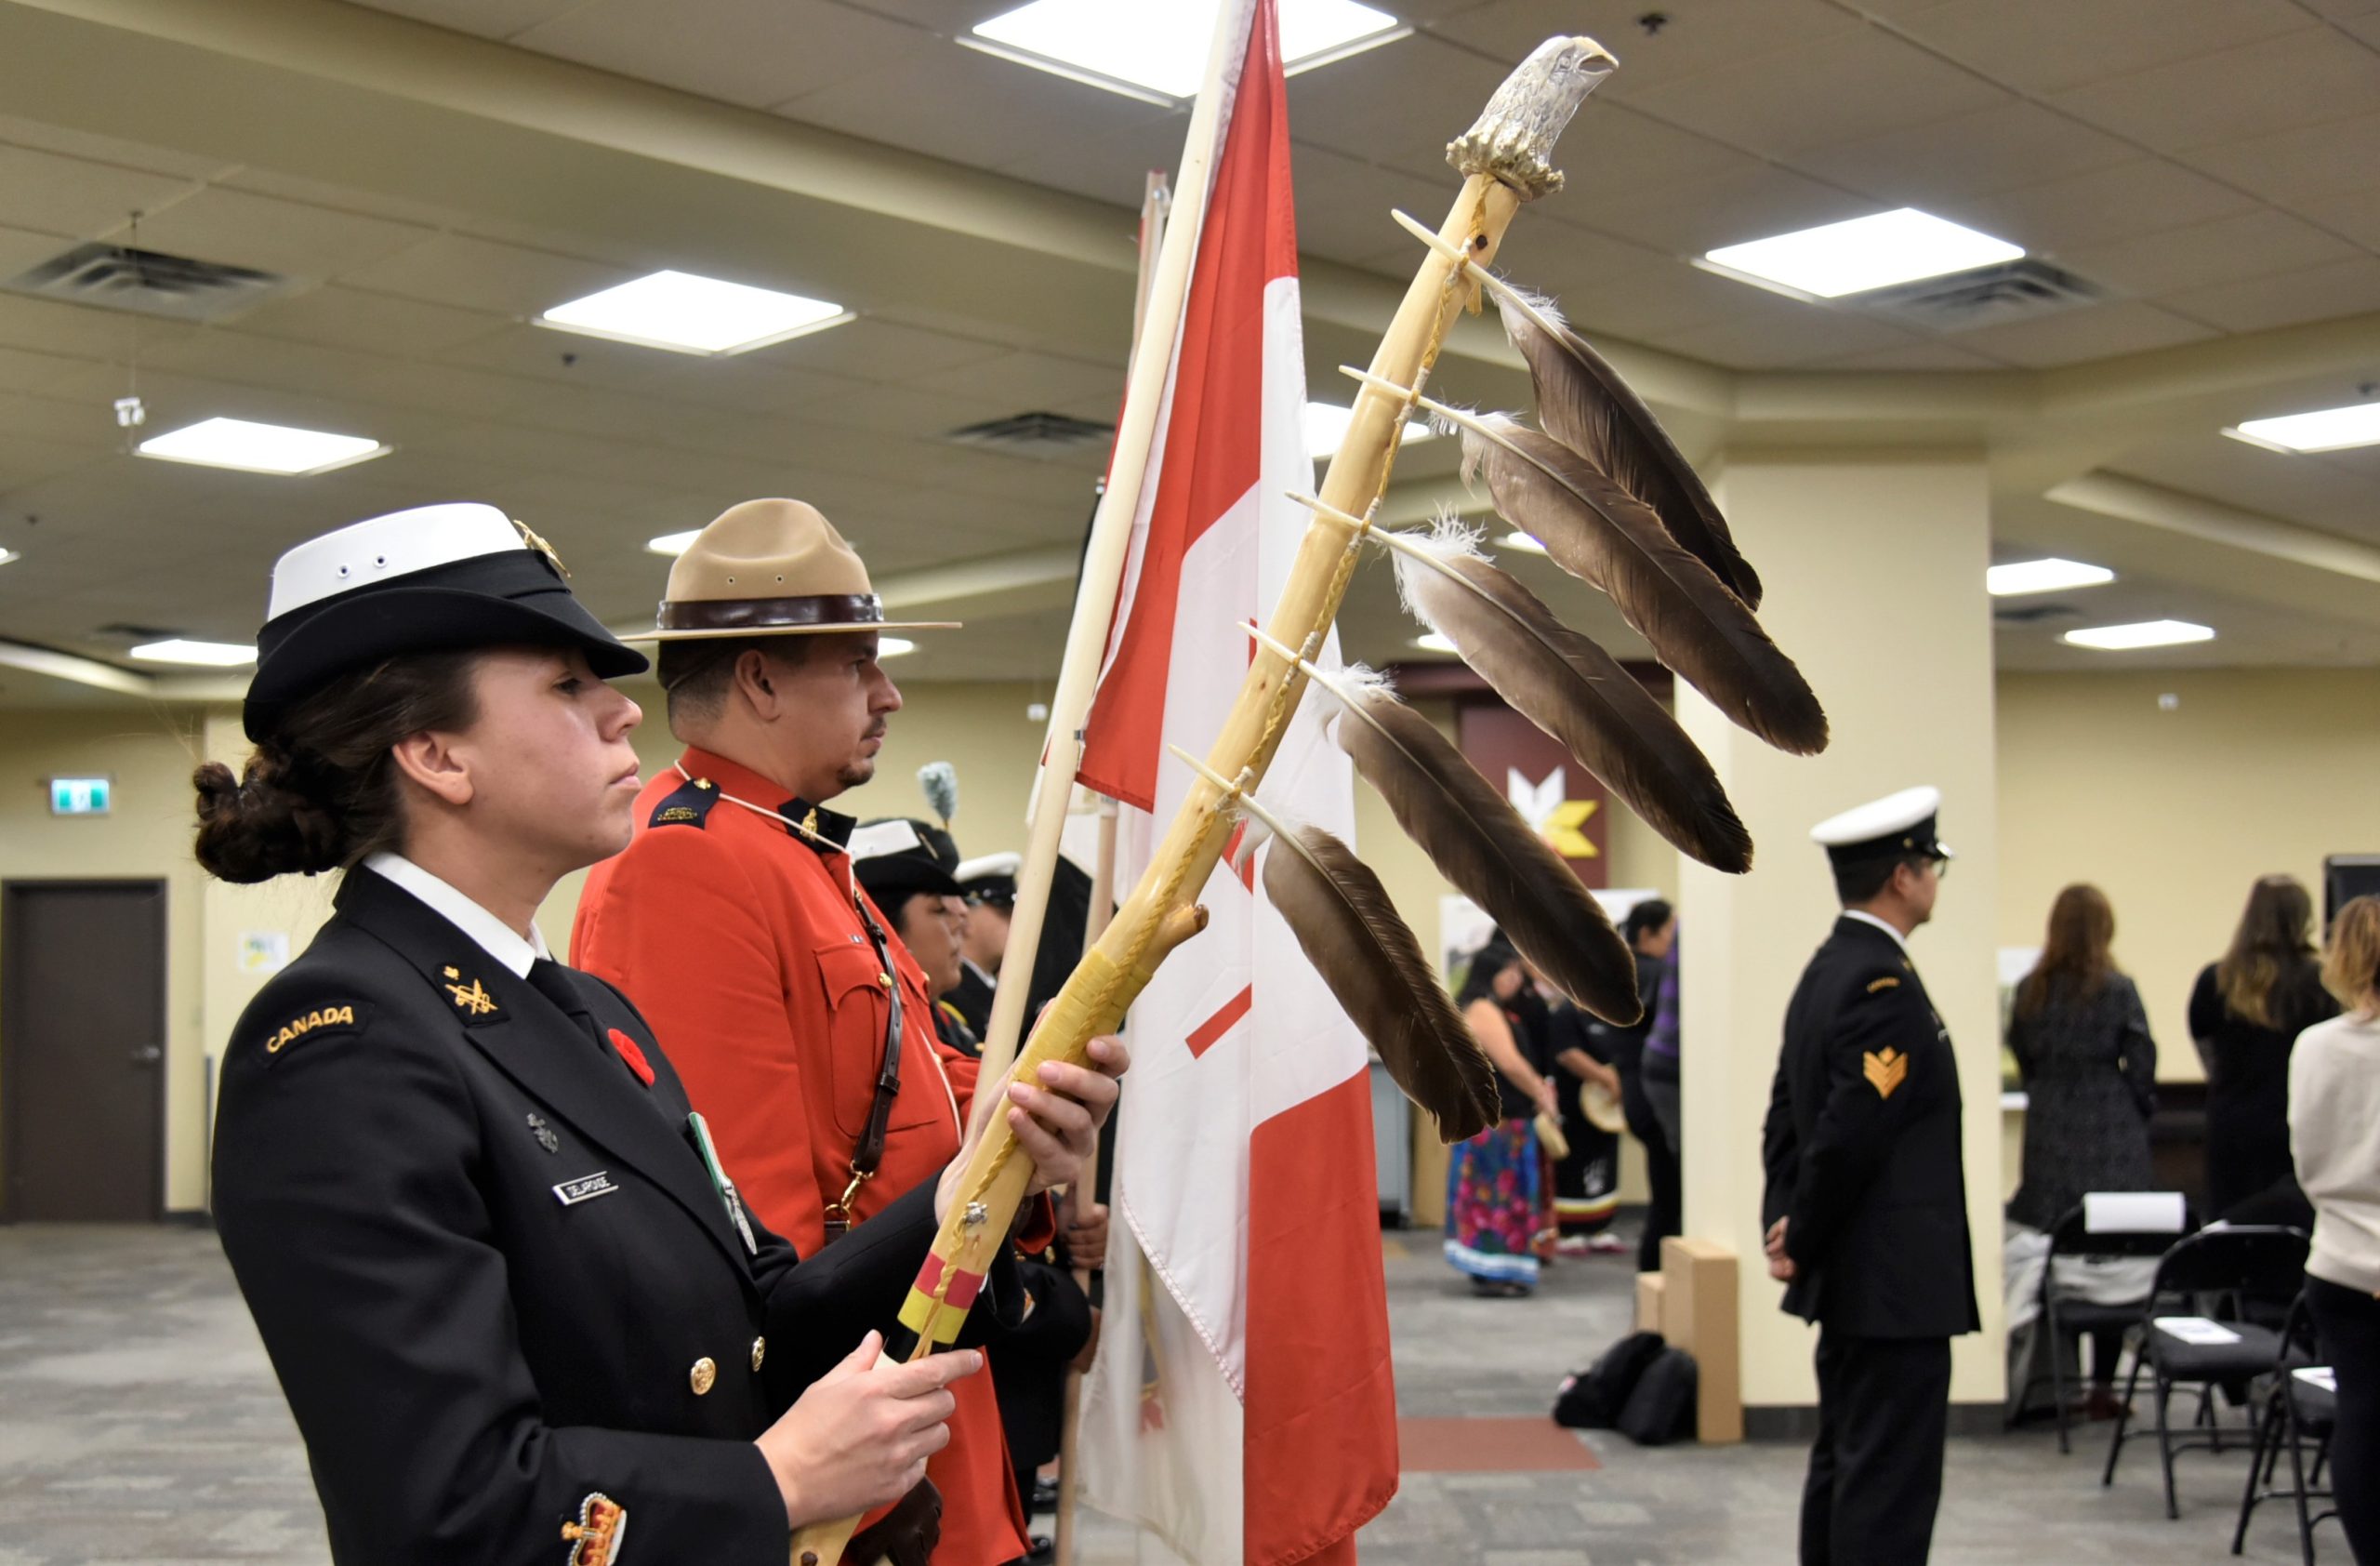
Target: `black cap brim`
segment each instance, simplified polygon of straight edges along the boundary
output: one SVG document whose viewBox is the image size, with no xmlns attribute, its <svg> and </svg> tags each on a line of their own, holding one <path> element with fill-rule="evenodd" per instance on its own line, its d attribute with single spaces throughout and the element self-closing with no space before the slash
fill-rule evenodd
<svg viewBox="0 0 2380 1566">
<path fill-rule="evenodd" d="M 859 861 L 854 867 L 854 874 L 872 897 L 882 903 L 888 896 L 922 893 L 955 896 L 964 895 L 956 880 L 937 866 L 903 854 Z"/>
<path fill-rule="evenodd" d="M 259 634 L 260 659 L 244 705 L 244 726 L 250 740 L 263 740 L 291 706 L 338 678 L 396 656 L 517 645 L 557 646 L 582 650 L 598 677 L 612 679 L 645 671 L 650 660 L 620 641 L 588 612 L 539 556 L 525 551 L 514 555 L 487 556 L 416 575 L 412 583 L 342 594 L 269 623 Z"/>
</svg>

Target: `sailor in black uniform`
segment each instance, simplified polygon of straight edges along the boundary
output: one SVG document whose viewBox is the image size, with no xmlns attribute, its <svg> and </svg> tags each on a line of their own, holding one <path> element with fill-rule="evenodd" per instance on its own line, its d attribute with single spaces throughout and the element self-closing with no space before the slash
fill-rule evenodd
<svg viewBox="0 0 2380 1566">
<path fill-rule="evenodd" d="M 801 1263 L 745 1208 L 660 1045 L 626 996 L 549 957 L 531 918 L 557 879 L 623 846 L 638 786 L 633 702 L 603 682 L 646 666 L 575 602 L 549 549 L 492 507 L 448 504 L 356 524 L 296 548 L 280 560 L 245 717 L 256 751 L 239 777 L 214 763 L 198 771 L 200 863 L 226 881 L 343 870 L 336 914 L 245 1012 L 225 1051 L 214 1166 L 215 1214 L 225 1250 L 297 1418 L 339 1564 L 554 1560 L 583 1566 L 649 1560 L 784 1566 L 793 1528 L 876 1507 L 909 1493 L 947 1435 L 948 1384 L 980 1365 L 973 1351 L 882 1366 L 876 1329 L 893 1322 L 948 1198 L 931 1182 L 820 1256 Z M 1103 1069 L 1014 1092 L 1040 1186 L 1076 1176 L 1124 1057 L 1104 1042 Z M 992 1330 L 1022 1315 L 1022 1289 L 996 1272 L 975 1317 Z"/>
<path fill-rule="evenodd" d="M 1805 972 L 1789 1008 L 1765 1135 L 1766 1246 L 1771 1275 L 1788 1283 L 1782 1308 L 1820 1326 L 1817 1360 L 1820 1416 L 1802 1506 L 1801 1566 L 1911 1566 L 1925 1559 L 1940 1492 L 1953 1335 L 1978 1330 L 1961 1147 L 1961 1096 L 1951 1043 L 1910 958 L 1908 936 L 1929 919 L 1951 852 L 1936 838 L 1939 790 L 1917 787 L 1823 821 L 1811 834 L 1830 854 L 1844 911 Z"/>
</svg>

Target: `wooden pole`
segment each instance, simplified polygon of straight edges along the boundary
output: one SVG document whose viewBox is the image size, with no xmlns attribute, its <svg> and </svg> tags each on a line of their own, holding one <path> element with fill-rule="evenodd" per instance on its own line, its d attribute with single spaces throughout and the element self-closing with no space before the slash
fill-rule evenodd
<svg viewBox="0 0 2380 1566">
<path fill-rule="evenodd" d="M 1374 355 L 1281 596 L 1264 628 L 1273 641 L 1308 656 L 1333 621 L 1359 557 L 1368 514 L 1385 489 L 1410 401 L 1382 385 L 1419 391 L 1456 315 L 1477 305 L 1478 289 L 1459 269 L 1490 265 L 1520 205 L 1560 186 L 1551 150 L 1579 106 L 1616 62 L 1589 38 L 1555 38 L 1540 46 L 1493 96 L 1479 120 L 1448 150 L 1464 183 Z M 1294 662 L 1268 650 L 1252 660 L 1232 710 L 1206 756 L 1205 772 L 1229 781 L 1227 789 L 1197 776 L 1157 853 L 1108 926 L 1039 1018 L 1012 1069 L 1024 1073 L 1050 1061 L 1086 1064 L 1091 1039 L 1111 1030 L 1173 949 L 1203 929 L 1207 915 L 1196 899 L 1221 856 L 1233 825 L 1231 800 L 1254 790 L 1277 750 L 1305 683 Z M 955 1338 L 967 1312 L 948 1300 L 959 1280 L 983 1278 L 1005 1243 L 1034 1173 L 1003 1118 L 985 1116 L 924 1269 L 902 1314 L 916 1333 L 915 1359 Z M 1090 592 L 1079 593 L 1066 666 L 1086 699 L 1105 644 L 1112 591 L 1086 617 Z M 1034 831 L 1053 860 L 1079 737 L 1070 731 L 1066 747 L 1046 759 Z M 799 1529 L 792 1537 L 792 1566 L 836 1566 L 859 1520 L 855 1518 Z M 1189 224 L 1170 227 L 1148 324 L 1151 341 L 1171 338 L 1166 272 L 1178 259 L 1186 272 Z M 975 1098 L 979 1112 L 1002 1086 L 988 1047 Z M 1155 418 L 1152 394 L 1134 459 L 1131 488 L 1137 493 Z M 1148 352 L 1132 366 L 1135 396 L 1163 359 Z M 1005 986 L 996 995 L 1011 997 L 1011 1028 L 1024 1006 L 1021 992 Z M 1117 499 L 1113 487 L 1101 507 L 1101 524 Z M 1093 618 L 1100 629 L 1087 643 L 1078 635 Z"/>
</svg>

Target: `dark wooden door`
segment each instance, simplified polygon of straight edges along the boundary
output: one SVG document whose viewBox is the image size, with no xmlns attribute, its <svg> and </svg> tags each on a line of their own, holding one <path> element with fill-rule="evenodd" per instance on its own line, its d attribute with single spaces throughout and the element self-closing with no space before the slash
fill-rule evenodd
<svg viewBox="0 0 2380 1566">
<path fill-rule="evenodd" d="M 0 890 L 0 1124 L 6 1180 L 0 1213 L 14 1221 L 156 1221 L 163 1212 L 163 1068 L 165 1015 L 165 883 L 161 881 L 12 882 Z"/>
</svg>

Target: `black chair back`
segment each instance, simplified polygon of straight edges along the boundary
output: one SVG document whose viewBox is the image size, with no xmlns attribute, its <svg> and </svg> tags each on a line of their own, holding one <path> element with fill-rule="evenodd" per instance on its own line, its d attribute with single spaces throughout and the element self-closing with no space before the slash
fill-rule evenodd
<svg viewBox="0 0 2380 1566">
<path fill-rule="evenodd" d="M 2191 1234 L 2166 1251 L 2158 1267 L 2154 1293 L 2159 1295 L 2222 1295 L 2239 1305 L 2262 1304 L 2283 1307 L 2302 1292 L 2309 1241 L 2305 1231 L 2293 1228 L 2260 1226 L 2231 1227 L 2218 1224 Z"/>
</svg>

